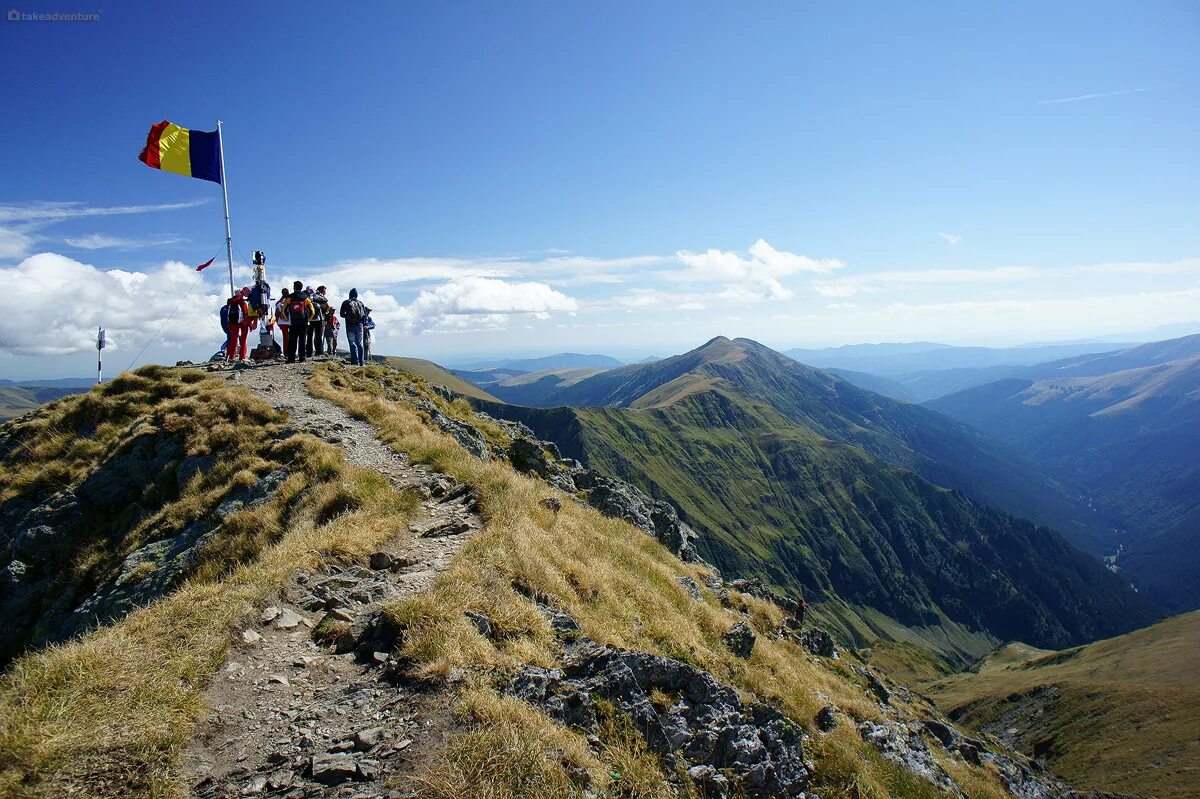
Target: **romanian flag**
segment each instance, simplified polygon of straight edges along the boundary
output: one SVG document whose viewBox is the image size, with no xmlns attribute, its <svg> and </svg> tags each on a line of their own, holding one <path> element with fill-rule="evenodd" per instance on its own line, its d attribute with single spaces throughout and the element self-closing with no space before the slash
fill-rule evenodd
<svg viewBox="0 0 1200 799">
<path fill-rule="evenodd" d="M 218 132 L 191 131 L 164 120 L 152 126 L 148 135 L 146 146 L 139 155 L 139 159 L 150 167 L 219 183 L 222 181 Z"/>
</svg>

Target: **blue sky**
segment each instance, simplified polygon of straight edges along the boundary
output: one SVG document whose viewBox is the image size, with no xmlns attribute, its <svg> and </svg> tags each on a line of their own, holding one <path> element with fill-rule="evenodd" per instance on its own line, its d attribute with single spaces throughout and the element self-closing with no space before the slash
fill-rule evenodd
<svg viewBox="0 0 1200 799">
<path fill-rule="evenodd" d="M 252 249 L 266 250 L 271 275 L 372 292 L 388 351 L 454 361 L 492 352 L 604 351 L 628 356 L 677 352 L 717 334 L 747 335 L 778 347 L 927 339 L 988 345 L 1124 334 L 1200 319 L 1199 141 L 1200 8 L 1193 3 L 847 4 L 566 3 L 352 4 L 107 4 L 93 22 L 5 22 L 0 28 L 5 117 L 0 138 L 0 273 L 14 311 L 0 325 L 0 371 L 16 376 L 87 373 L 95 324 L 110 328 L 118 367 L 161 329 L 144 358 L 207 357 L 220 337 L 214 313 L 226 290 L 215 266 L 194 289 L 190 267 L 218 253 L 224 237 L 219 186 L 147 169 L 135 159 L 151 123 L 164 119 L 202 130 L 224 119 L 234 241 L 242 264 Z M 16 3 L 22 12 L 94 12 L 86 0 Z"/>
</svg>

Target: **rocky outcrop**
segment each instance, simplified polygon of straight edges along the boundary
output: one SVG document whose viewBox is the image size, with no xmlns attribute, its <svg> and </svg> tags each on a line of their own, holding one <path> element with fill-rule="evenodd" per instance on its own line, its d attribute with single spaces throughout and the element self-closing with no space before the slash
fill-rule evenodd
<svg viewBox="0 0 1200 799">
<path fill-rule="evenodd" d="M 743 621 L 736 624 L 725 633 L 722 640 L 731 653 L 740 658 L 745 659 L 750 657 L 756 641 L 756 637 L 750 625 Z"/>
<path fill-rule="evenodd" d="M 877 723 L 870 721 L 864 721 L 859 724 L 859 730 L 864 740 L 873 745 L 884 757 L 897 763 L 908 771 L 930 781 L 941 790 L 953 796 L 961 797 L 966 796 L 941 766 L 937 763 L 929 746 L 918 730 L 903 722 Z"/>
<path fill-rule="evenodd" d="M 196 564 L 201 551 L 230 514 L 266 502 L 288 473 L 274 472 L 246 488 L 233 490 L 212 513 L 190 523 L 175 535 L 148 543 L 84 576 L 63 568 L 84 547 L 100 541 L 103 548 L 120 553 L 124 536 L 178 494 L 200 471 L 212 465 L 211 456 L 186 457 L 182 440 L 143 421 L 130 427 L 132 439 L 73 488 L 63 490 L 37 505 L 22 497 L 0 506 L 0 551 L 7 549 L 8 562 L 0 570 L 0 616 L 15 621 L 0 629 L 0 659 L 10 658 L 26 646 L 59 642 L 120 618 L 172 590 Z"/>
<path fill-rule="evenodd" d="M 630 720 L 649 750 L 662 758 L 669 774 L 682 765 L 707 796 L 802 797 L 810 775 L 804 762 L 803 731 L 775 709 L 762 704 L 744 703 L 733 689 L 718 682 L 711 674 L 679 661 L 644 653 L 627 651 L 587 641 L 572 648 L 561 669 L 527 668 L 515 677 L 508 688 L 510 694 L 544 710 L 552 718 L 576 730 L 594 733 L 599 729 L 603 701 Z M 671 698 L 670 705 L 656 704 L 650 693 Z"/>
<path fill-rule="evenodd" d="M 680 519 L 674 507 L 664 501 L 654 499 L 629 483 L 580 467 L 573 470 L 572 476 L 575 487 L 585 492 L 588 504 L 607 516 L 623 519 L 653 536 L 684 561 L 695 562 L 700 560 L 694 546 L 696 533 Z"/>
<path fill-rule="evenodd" d="M 290 473 L 284 470 L 278 470 L 263 477 L 250 486 L 236 491 L 219 505 L 213 513 L 188 525 L 177 535 L 147 544 L 127 556 L 116 569 L 115 574 L 73 611 L 69 619 L 59 626 L 52 640 L 68 637 L 121 618 L 136 608 L 147 604 L 169 592 L 195 567 L 203 550 L 227 518 L 243 509 L 256 507 L 266 503 Z"/>
<path fill-rule="evenodd" d="M 832 636 L 824 630 L 818 627 L 809 627 L 798 632 L 790 633 L 792 639 L 812 655 L 829 658 L 838 658 L 838 649 Z"/>
<path fill-rule="evenodd" d="M 97 618 L 106 620 L 124 615 L 133 606 L 158 596 L 176 581 L 177 574 L 161 581 L 156 573 L 158 562 L 149 556 L 179 555 L 168 546 L 136 556 L 135 562 L 106 573 L 78 575 L 65 568 L 85 546 L 119 552 L 122 537 L 168 501 L 172 500 L 206 463 L 203 458 L 187 457 L 182 437 L 157 429 L 144 419 L 132 425 L 126 433 L 127 441 L 77 484 L 40 501 L 26 496 L 15 497 L 0 506 L 0 616 L 14 622 L 0 627 L 0 662 L 18 653 L 24 646 L 62 640 L 94 625 Z M 146 582 L 147 589 L 132 592 L 126 601 L 103 607 L 103 601 L 76 614 L 77 607 L 96 590 L 113 589 L 119 580 L 123 586 Z M 189 529 L 186 536 L 199 538 L 205 530 Z M 125 588 L 115 588 L 114 597 Z"/>
</svg>

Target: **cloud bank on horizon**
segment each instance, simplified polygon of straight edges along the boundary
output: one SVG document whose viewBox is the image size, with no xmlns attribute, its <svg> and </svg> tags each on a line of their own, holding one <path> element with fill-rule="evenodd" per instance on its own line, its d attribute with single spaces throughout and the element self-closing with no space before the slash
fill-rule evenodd
<svg viewBox="0 0 1200 799">
<path fill-rule="evenodd" d="M 298 279 L 308 285 L 325 284 L 335 301 L 354 286 L 373 309 L 381 340 L 401 352 L 418 346 L 414 337 L 445 337 L 443 348 L 479 349 L 501 331 L 518 346 L 552 348 L 641 344 L 655 350 L 687 345 L 720 332 L 748 335 L 782 346 L 814 342 L 934 339 L 955 341 L 1016 330 L 1024 341 L 1143 331 L 1164 324 L 1193 322 L 1200 293 L 1200 258 L 1048 266 L 1028 265 L 857 270 L 844 259 L 786 251 L 759 237 L 743 251 L 712 248 L 603 258 L 557 251 L 532 256 L 363 258 L 305 267 L 272 267 L 268 274 L 276 290 Z M 75 202 L 0 205 L 0 279 L 7 288 L 8 312 L 0 315 L 0 355 L 47 357 L 84 354 L 94 347 L 96 327 L 105 326 L 114 351 L 136 351 L 148 343 L 206 356 L 221 336 L 216 312 L 225 299 L 225 273 L 220 267 L 198 275 L 192 266 L 173 258 L 138 268 L 100 268 L 86 261 L 93 252 L 138 250 L 187 241 L 173 236 L 139 239 L 99 232 L 55 238 L 51 226 L 65 220 L 164 212 L 197 206 L 197 202 L 92 208 Z M 963 236 L 943 232 L 936 235 L 957 248 Z M 60 244 L 82 251 L 80 258 L 54 252 Z M 240 286 L 251 279 L 244 265 L 234 274 Z"/>
<path fill-rule="evenodd" d="M 405 337 L 454 336 L 470 347 L 504 329 L 516 339 L 542 341 L 543 348 L 557 349 L 553 341 L 591 342 L 600 350 L 613 341 L 616 329 L 627 328 L 630 340 L 688 341 L 724 331 L 754 336 L 783 345 L 820 339 L 820 331 L 840 330 L 847 340 L 953 339 L 986 328 L 1023 330 L 1025 338 L 1132 332 L 1167 323 L 1193 321 L 1200 296 L 1200 257 L 1164 262 L 1120 262 L 1061 267 L 1008 266 L 984 269 L 903 269 L 856 273 L 843 261 L 786 252 L 760 239 L 743 252 L 717 250 L 609 259 L 555 256 L 542 259 L 486 258 L 373 259 L 271 273 L 276 290 L 294 280 L 327 285 L 334 299 L 356 286 L 375 313 L 381 339 L 400 351 L 417 345 Z M 97 326 L 105 326 L 114 351 L 135 351 L 157 335 L 156 345 L 208 352 L 220 336 L 216 313 L 225 298 L 223 269 L 197 275 L 193 266 L 172 260 L 144 270 L 104 269 L 61 254 L 45 251 L 0 268 L 10 310 L 0 316 L 0 353 L 15 356 L 58 356 L 92 351 Z"/>
</svg>

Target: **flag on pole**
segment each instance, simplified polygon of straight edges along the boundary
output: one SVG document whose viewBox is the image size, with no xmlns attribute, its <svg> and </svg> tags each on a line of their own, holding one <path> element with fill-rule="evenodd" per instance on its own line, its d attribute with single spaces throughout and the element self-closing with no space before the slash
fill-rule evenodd
<svg viewBox="0 0 1200 799">
<path fill-rule="evenodd" d="M 197 266 L 195 271 L 200 272 L 202 271 L 213 263 L 215 259 L 215 255 L 214 258 L 210 258 L 207 262 Z"/>
<path fill-rule="evenodd" d="M 146 166 L 187 176 L 221 183 L 221 162 L 218 132 L 193 131 L 166 121 L 151 126 L 146 145 L 138 157 Z"/>
</svg>

